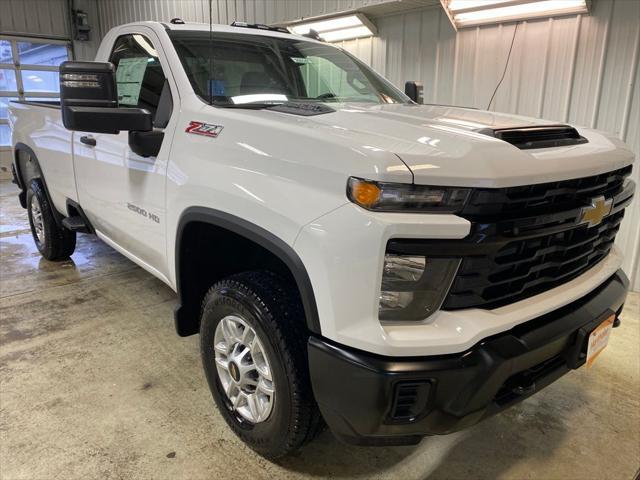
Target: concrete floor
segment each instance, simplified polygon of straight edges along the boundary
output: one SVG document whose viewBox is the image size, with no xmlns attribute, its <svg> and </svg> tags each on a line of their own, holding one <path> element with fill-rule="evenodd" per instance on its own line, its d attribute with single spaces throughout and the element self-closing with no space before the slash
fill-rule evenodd
<svg viewBox="0 0 640 480">
<path fill-rule="evenodd" d="M 18 206 L 13 185 L 0 183 L 0 475 L 1 479 L 143 478 L 172 479 L 227 478 L 278 479 L 283 478 L 504 479 L 632 479 L 640 467 L 640 335 L 639 294 L 631 294 L 620 329 L 615 330 L 609 346 L 591 370 L 574 371 L 532 398 L 471 429 L 450 436 L 426 438 L 417 448 L 357 448 L 338 443 L 328 431 L 298 454 L 274 464 L 257 456 L 235 438 L 215 409 L 201 369 L 197 337 L 179 338 L 174 333 L 172 315 L 175 295 L 169 288 L 93 237 L 81 234 L 73 260 L 54 264 L 41 259 L 33 244 L 24 211 Z"/>
</svg>

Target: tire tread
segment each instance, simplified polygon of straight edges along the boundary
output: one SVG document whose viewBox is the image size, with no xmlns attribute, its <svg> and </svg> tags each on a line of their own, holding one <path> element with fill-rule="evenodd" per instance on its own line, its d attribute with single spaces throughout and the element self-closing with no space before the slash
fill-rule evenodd
<svg viewBox="0 0 640 480">
<path fill-rule="evenodd" d="M 76 245 L 76 233 L 57 223 L 54 215 L 53 208 L 48 199 L 41 180 L 37 178 L 33 178 L 30 182 L 27 201 L 27 206 L 29 210 L 32 196 L 37 196 L 41 209 L 45 226 L 45 244 L 41 246 L 37 240 L 30 213 L 29 218 L 33 236 L 39 251 L 47 260 L 54 261 L 59 261 L 68 259 L 74 252 Z"/>
<path fill-rule="evenodd" d="M 252 271 L 234 275 L 213 285 L 205 296 L 202 305 L 202 314 L 213 296 L 222 289 L 227 288 L 239 290 L 259 306 L 261 310 L 267 313 L 262 320 L 269 323 L 268 328 L 275 336 L 272 340 L 278 347 L 285 363 L 284 368 L 288 374 L 292 392 L 299 392 L 298 398 L 293 398 L 287 439 L 276 450 L 272 442 L 270 445 L 256 445 L 254 440 L 246 431 L 227 421 L 236 434 L 244 441 L 266 457 L 273 459 L 289 454 L 315 438 L 324 429 L 324 422 L 313 396 L 308 368 L 307 340 L 309 335 L 306 329 L 304 311 L 299 297 L 293 286 L 289 285 L 273 273 L 265 271 Z"/>
</svg>

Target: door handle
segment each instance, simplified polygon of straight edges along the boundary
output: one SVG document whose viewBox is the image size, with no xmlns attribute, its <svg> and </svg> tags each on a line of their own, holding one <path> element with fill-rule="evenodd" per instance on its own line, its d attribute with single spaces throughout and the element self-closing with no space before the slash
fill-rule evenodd
<svg viewBox="0 0 640 480">
<path fill-rule="evenodd" d="M 81 136 L 80 138 L 80 142 L 87 145 L 92 146 L 96 146 L 96 139 L 91 136 Z"/>
</svg>

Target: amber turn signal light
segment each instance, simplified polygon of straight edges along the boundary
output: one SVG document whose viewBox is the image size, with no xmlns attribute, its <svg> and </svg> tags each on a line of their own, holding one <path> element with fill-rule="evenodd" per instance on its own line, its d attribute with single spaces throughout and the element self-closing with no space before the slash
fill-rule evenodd
<svg viewBox="0 0 640 480">
<path fill-rule="evenodd" d="M 370 208 L 376 204 L 380 198 L 381 190 L 379 186 L 375 184 L 361 180 L 355 180 L 350 184 L 351 190 L 350 189 L 351 198 L 358 204 L 366 208 Z"/>
</svg>

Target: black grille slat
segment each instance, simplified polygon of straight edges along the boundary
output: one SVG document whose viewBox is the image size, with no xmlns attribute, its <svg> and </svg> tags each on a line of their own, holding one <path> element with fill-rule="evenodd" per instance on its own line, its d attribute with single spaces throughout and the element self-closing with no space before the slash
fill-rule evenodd
<svg viewBox="0 0 640 480">
<path fill-rule="evenodd" d="M 483 308 L 494 308 L 523 299 L 567 282 L 595 265 L 608 254 L 612 246 L 624 212 L 622 211 L 608 217 L 600 226 L 589 228 L 583 226 L 564 233 L 562 243 L 554 243 L 553 237 L 558 235 L 522 240 L 518 240 L 508 243 L 479 267 L 478 260 L 471 257 L 465 257 L 442 308 L 450 309 L 478 307 Z M 508 263 L 499 263 L 504 253 L 508 252 Z M 469 268 L 465 267 L 467 262 L 473 265 Z"/>
<path fill-rule="evenodd" d="M 514 289 L 513 286 L 508 294 L 498 295 L 492 292 L 504 292 L 504 285 L 495 285 L 486 290 L 485 294 L 494 297 L 494 301 L 509 299 L 527 292 L 535 291 L 536 287 L 562 284 L 576 276 L 595 264 L 604 257 L 604 254 L 599 252 L 591 252 L 588 259 L 579 262 L 569 270 L 559 275 L 554 273 L 550 273 L 544 276 L 538 276 L 534 279 L 526 282 L 519 281 L 514 283 L 522 286 Z M 571 261 L 570 263 L 576 263 L 576 261 Z M 548 288 L 543 289 L 548 291 Z M 592 260 L 597 259 L 597 261 Z"/>
<path fill-rule="evenodd" d="M 573 241 L 567 246 L 552 244 L 545 247 L 536 249 L 532 248 L 532 255 L 528 257 L 524 257 L 521 255 L 513 255 L 513 259 L 510 258 L 506 261 L 501 258 L 496 258 L 496 263 L 502 266 L 506 265 L 517 264 L 527 260 L 533 260 L 543 255 L 547 255 L 558 252 L 564 252 L 584 246 L 590 245 L 598 236 L 601 240 L 603 236 L 614 236 L 617 231 L 616 227 L 621 223 L 622 216 L 613 219 L 606 225 L 609 232 L 614 229 L 613 233 L 605 233 L 601 229 L 589 229 L 589 235 L 582 239 L 577 241 Z M 518 245 L 523 245 L 522 250 L 524 249 L 524 242 Z M 551 237 L 545 237 L 548 239 Z"/>
<path fill-rule="evenodd" d="M 594 244 L 593 250 L 588 250 L 582 251 L 579 255 L 563 260 L 548 260 L 543 256 L 539 257 L 540 261 L 536 263 L 530 262 L 530 265 L 517 264 L 525 271 L 510 272 L 506 271 L 491 274 L 488 277 L 484 276 L 476 275 L 472 281 L 466 281 L 465 277 L 459 277 L 454 285 L 458 290 L 467 289 L 481 286 L 489 281 L 493 287 L 507 285 L 511 282 L 515 282 L 525 279 L 531 275 L 549 268 L 560 269 L 585 257 L 589 257 L 593 256 L 594 251 L 603 253 L 609 250 L 613 241 L 607 240 L 604 249 L 600 247 L 605 241 L 600 241 Z"/>
<path fill-rule="evenodd" d="M 603 174 L 576 180 L 575 179 L 557 182 L 552 182 L 521 187 L 510 187 L 502 189 L 475 189 L 467 205 L 463 210 L 462 216 L 473 218 L 479 216 L 496 215 L 508 217 L 512 216 L 521 216 L 523 210 L 528 209 L 531 214 L 566 211 L 583 205 L 580 200 L 598 196 L 612 197 L 622 191 L 622 184 L 631 171 L 631 166 Z"/>
<path fill-rule="evenodd" d="M 581 253 L 578 255 L 562 261 L 544 261 L 535 265 L 531 265 L 525 273 L 520 273 L 500 281 L 492 281 L 493 286 L 497 287 L 508 284 L 510 282 L 519 282 L 527 278 L 532 274 L 537 274 L 542 271 L 549 269 L 556 269 L 561 270 L 565 267 L 586 258 L 588 263 L 589 258 L 593 257 L 594 252 L 600 254 L 600 250 L 596 250 L 594 251 L 590 250 Z"/>
</svg>

